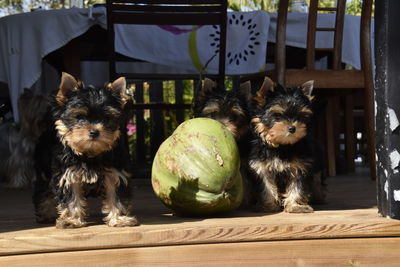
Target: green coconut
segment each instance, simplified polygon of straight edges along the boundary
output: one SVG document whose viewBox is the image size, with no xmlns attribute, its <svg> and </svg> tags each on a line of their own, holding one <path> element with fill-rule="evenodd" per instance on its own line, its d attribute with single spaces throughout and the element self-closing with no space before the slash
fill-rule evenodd
<svg viewBox="0 0 400 267">
<path fill-rule="evenodd" d="M 186 215 L 208 215 L 226 212 L 235 209 L 240 205 L 243 195 L 243 186 L 240 171 L 240 160 L 238 148 L 234 138 L 230 131 L 222 124 L 215 120 L 207 118 L 196 118 L 184 122 L 177 127 L 173 134 L 162 143 L 155 156 L 152 167 L 152 184 L 154 192 L 165 205 L 179 214 Z"/>
</svg>

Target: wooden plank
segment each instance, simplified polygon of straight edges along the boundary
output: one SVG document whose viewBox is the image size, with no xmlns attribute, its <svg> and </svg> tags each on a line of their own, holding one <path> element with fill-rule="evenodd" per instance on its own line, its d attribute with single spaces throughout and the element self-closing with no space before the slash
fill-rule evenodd
<svg viewBox="0 0 400 267">
<path fill-rule="evenodd" d="M 149 1 L 143 0 L 119 0 L 115 2 L 122 3 L 128 3 L 147 4 L 167 4 L 171 5 L 175 4 L 178 5 L 189 4 L 194 5 L 192 4 L 201 5 L 211 4 L 220 5 L 226 5 L 225 1 L 223 0 L 203 0 L 199 3 L 193 2 L 193 0 L 153 0 Z"/>
<path fill-rule="evenodd" d="M 181 109 L 179 110 L 186 109 L 190 109 L 192 105 L 188 104 L 182 104 L 184 103 L 178 104 L 174 104 L 159 102 L 157 103 L 145 103 L 143 104 L 139 103 L 135 104 L 132 108 L 136 110 L 150 109 L 154 110 L 158 110 L 177 109 Z"/>
<path fill-rule="evenodd" d="M 327 7 L 321 7 L 317 9 L 320 11 L 328 11 L 332 12 L 337 11 L 337 8 Z"/>
<path fill-rule="evenodd" d="M 222 17 L 220 13 L 197 13 L 193 12 L 187 13 L 177 13 L 173 12 L 169 13 L 163 13 L 162 15 L 155 13 L 142 13 L 128 12 L 120 11 L 122 12 L 113 11 L 111 18 L 112 18 L 114 24 L 132 24 L 155 25 L 169 25 L 167 24 L 176 25 L 217 25 L 221 24 Z M 205 14 L 207 17 L 206 19 Z"/>
<path fill-rule="evenodd" d="M 7 190 L 1 190 L 0 195 L 7 200 L 0 203 L 0 255 L 4 255 L 97 249 L 203 244 L 281 240 L 341 238 L 362 237 L 381 237 L 400 236 L 400 221 L 383 218 L 378 216 L 376 207 L 375 190 L 375 183 L 367 178 L 368 173 L 362 173 L 359 177 L 349 176 L 338 176 L 328 179 L 328 205 L 315 206 L 316 211 L 311 214 L 293 214 L 283 213 L 269 214 L 240 210 L 212 218 L 187 218 L 175 216 L 155 197 L 149 185 L 136 185 L 134 193 L 135 214 L 141 222 L 141 226 L 129 228 L 111 228 L 103 225 L 99 204 L 101 200 L 90 199 L 89 205 L 91 213 L 89 226 L 85 228 L 61 230 L 53 226 L 35 224 L 29 191 Z"/>
<path fill-rule="evenodd" d="M 240 243 L 190 245 L 140 248 L 134 248 L 107 250 L 103 249 L 99 250 L 61 253 L 40 254 L 13 256 L 0 257 L 0 266 L 26 266 L 27 262 L 31 266 L 43 266 L 44 261 L 47 266 L 133 266 L 250 266 L 321 266 L 325 265 L 332 266 L 398 266 L 400 238 L 379 238 L 377 239 L 350 239 L 328 240 L 310 240 Z"/>
<path fill-rule="evenodd" d="M 287 214 L 281 213 L 273 215 L 236 214 L 236 218 L 202 219 L 198 220 L 192 219 L 180 219 L 167 214 L 162 218 L 158 216 L 149 217 L 145 220 L 141 217 L 143 225 L 131 228 L 111 228 L 101 225 L 99 221 L 89 227 L 81 229 L 58 230 L 53 227 L 47 227 L 31 230 L 1 234 L 0 245 L 0 255 L 11 255 L 31 253 L 84 250 L 108 248 L 141 247 L 198 244 L 210 244 L 219 243 L 306 239 L 315 239 L 363 237 L 400 236 L 400 222 L 378 217 L 375 208 L 374 210 L 342 211 L 341 213 L 329 211 L 319 211 L 309 215 Z"/>
<path fill-rule="evenodd" d="M 332 84 L 337 88 L 347 89 L 350 88 L 365 88 L 364 80 L 364 76 L 362 72 L 357 70 L 302 70 L 290 69 L 286 71 L 286 86 L 289 87 L 298 86 L 309 80 L 314 80 L 314 88 L 323 89 L 327 88 L 327 90 L 332 89 Z"/>
<path fill-rule="evenodd" d="M 216 5 L 147 5 L 140 4 L 132 5 L 132 3 L 126 4 L 112 3 L 112 10 L 116 16 L 120 12 L 124 12 L 128 13 L 133 16 L 135 15 L 135 12 L 144 13 L 144 12 L 149 13 L 186 13 L 186 14 L 191 12 L 198 13 L 208 12 L 212 13 L 219 12 L 223 12 L 223 7 Z"/>
<path fill-rule="evenodd" d="M 333 28 L 324 28 L 320 27 L 322 28 L 317 27 L 316 30 L 317 31 L 334 31 L 337 29 Z"/>
<path fill-rule="evenodd" d="M 160 73 L 125 73 L 119 72 L 118 75 L 120 78 L 121 76 L 134 80 L 148 80 L 146 81 L 155 80 L 161 80 L 165 81 L 166 79 L 173 80 L 185 79 L 187 80 L 196 79 L 200 78 L 198 73 L 189 74 L 191 73 L 186 74 Z M 219 78 L 218 74 L 203 74 L 202 76 L 203 78 L 207 77 L 212 79 Z"/>
</svg>

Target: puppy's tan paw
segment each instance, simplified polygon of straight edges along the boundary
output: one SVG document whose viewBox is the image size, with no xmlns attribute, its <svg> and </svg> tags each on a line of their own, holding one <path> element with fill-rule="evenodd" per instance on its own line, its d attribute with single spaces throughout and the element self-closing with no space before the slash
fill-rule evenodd
<svg viewBox="0 0 400 267">
<path fill-rule="evenodd" d="M 60 218 L 56 220 L 56 228 L 62 229 L 73 228 L 79 228 L 84 227 L 88 224 L 86 222 L 80 219 L 74 218 L 66 218 L 60 219 Z"/>
<path fill-rule="evenodd" d="M 289 205 L 284 208 L 284 211 L 290 213 L 312 213 L 314 211 L 312 207 L 308 205 L 292 204 L 293 205 Z"/>
<path fill-rule="evenodd" d="M 127 227 L 136 226 L 140 224 L 136 217 L 134 216 L 119 216 L 112 218 L 106 222 L 107 225 L 111 227 Z"/>
</svg>

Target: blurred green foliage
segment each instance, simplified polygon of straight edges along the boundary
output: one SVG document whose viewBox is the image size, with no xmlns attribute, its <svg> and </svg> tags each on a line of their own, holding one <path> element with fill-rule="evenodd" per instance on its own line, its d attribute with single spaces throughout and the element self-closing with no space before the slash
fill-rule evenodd
<svg viewBox="0 0 400 267">
<path fill-rule="evenodd" d="M 235 11 L 258 10 L 265 10 L 269 12 L 277 12 L 279 0 L 229 0 L 228 4 L 231 9 Z M 362 0 L 347 0 L 347 9 L 346 13 L 354 15 L 360 15 L 361 13 Z M 319 5 L 322 7 L 333 7 L 336 1 L 334 0 L 320 0 Z M 307 4 L 309 4 L 309 0 L 306 0 Z"/>
<path fill-rule="evenodd" d="M 70 7 L 70 0 L 0 0 L 0 16 L 4 16 L 6 15 L 24 12 L 28 12 L 34 9 L 40 8 L 45 9 L 57 9 L 66 7 Z M 106 0 L 83 0 L 83 7 L 87 7 L 91 6 L 95 4 L 105 4 Z"/>
</svg>

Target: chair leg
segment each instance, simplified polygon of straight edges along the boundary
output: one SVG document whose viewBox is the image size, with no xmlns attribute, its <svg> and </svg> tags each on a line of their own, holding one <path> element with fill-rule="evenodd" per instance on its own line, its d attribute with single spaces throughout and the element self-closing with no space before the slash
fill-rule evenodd
<svg viewBox="0 0 400 267">
<path fill-rule="evenodd" d="M 339 96 L 338 96 L 329 97 L 332 99 L 332 113 L 330 118 L 331 118 L 333 125 L 333 139 L 335 162 L 336 174 L 341 171 L 345 173 L 344 163 L 342 162 L 338 162 L 338 159 L 341 160 L 340 142 L 341 124 L 340 112 L 342 107 L 341 104 L 341 97 Z"/>
<path fill-rule="evenodd" d="M 335 133 L 334 126 L 332 118 L 334 112 L 333 104 L 334 106 L 333 99 L 329 98 L 328 100 L 327 107 L 325 115 L 325 121 L 326 143 L 326 155 L 328 171 L 328 176 L 336 176 L 336 165 L 335 144 Z"/>
<path fill-rule="evenodd" d="M 137 165 L 145 165 L 146 161 L 146 155 L 145 134 L 146 130 L 145 127 L 144 110 L 142 109 L 137 109 L 136 111 L 135 109 L 136 123 L 136 145 L 135 152 L 136 156 L 135 160 Z M 137 103 L 143 103 L 144 101 L 144 92 L 143 83 L 136 83 L 135 86 L 135 99 Z"/>
<path fill-rule="evenodd" d="M 151 142 L 150 146 L 151 154 L 151 158 L 155 158 L 154 157 L 158 149 L 161 144 L 165 139 L 164 125 L 165 123 L 164 118 L 164 114 L 162 110 L 158 110 L 152 109 L 150 112 L 152 126 L 151 131 L 150 138 Z M 150 83 L 149 92 L 150 102 L 161 103 L 163 102 L 163 81 L 153 81 Z"/>
<path fill-rule="evenodd" d="M 370 175 L 372 180 L 376 180 L 376 175 L 377 177 L 376 171 L 375 138 L 375 127 L 374 104 L 374 90 L 373 85 L 368 83 L 365 89 L 364 98 L 364 116 L 366 132 L 367 137 L 368 155 L 370 171 Z"/>
<path fill-rule="evenodd" d="M 346 166 L 346 170 L 349 172 L 354 172 L 355 170 L 355 146 L 354 123 L 354 99 L 352 94 L 345 96 L 345 110 L 344 114 L 345 124 L 345 144 Z"/>
</svg>

